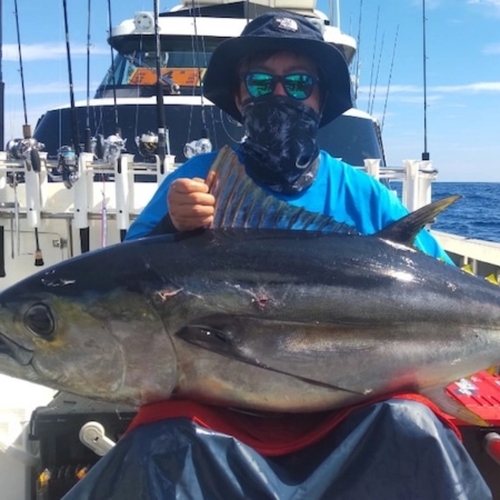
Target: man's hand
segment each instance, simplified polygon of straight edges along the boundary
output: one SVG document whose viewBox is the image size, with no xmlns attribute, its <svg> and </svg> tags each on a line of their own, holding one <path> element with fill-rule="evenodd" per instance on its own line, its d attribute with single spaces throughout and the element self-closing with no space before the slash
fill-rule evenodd
<svg viewBox="0 0 500 500">
<path fill-rule="evenodd" d="M 209 186 L 202 178 L 182 178 L 173 181 L 167 195 L 167 201 L 170 218 L 175 228 L 181 232 L 187 231 L 209 226 L 213 220 L 215 203 L 215 199 L 213 195 L 209 193 Z"/>
</svg>

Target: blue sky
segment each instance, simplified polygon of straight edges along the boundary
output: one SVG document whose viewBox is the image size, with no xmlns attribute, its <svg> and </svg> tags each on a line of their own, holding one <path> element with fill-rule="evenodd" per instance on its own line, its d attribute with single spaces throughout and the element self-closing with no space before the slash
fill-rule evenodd
<svg viewBox="0 0 500 500">
<path fill-rule="evenodd" d="M 427 16 L 428 151 L 442 181 L 483 181 L 498 182 L 500 178 L 500 0 L 426 0 Z M 423 149 L 422 2 L 418 0 L 341 0 L 341 30 L 357 38 L 360 32 L 359 64 L 351 69 L 359 74 L 358 107 L 366 111 L 370 107 L 383 124 L 383 135 L 388 163 L 396 167 L 405 159 L 419 159 Z M 36 1 L 18 0 L 18 6 L 29 122 L 34 126 L 39 116 L 45 109 L 69 102 L 68 79 L 62 6 L 62 0 Z M 22 101 L 13 0 L 3 0 L 3 79 L 6 85 L 5 108 L 6 139 L 20 136 L 23 120 Z M 87 0 L 68 0 L 68 7 L 74 83 L 77 100 L 86 98 L 86 76 Z M 102 78 L 110 63 L 110 50 L 106 43 L 108 24 L 107 2 L 92 0 L 91 33 L 92 54 L 91 69 L 91 94 Z M 112 21 L 114 25 L 142 10 L 153 10 L 153 0 L 112 0 Z M 161 0 L 161 11 L 177 4 L 175 0 Z M 319 0 L 318 9 L 329 12 L 328 1 Z M 361 5 L 361 30 L 359 27 Z"/>
</svg>

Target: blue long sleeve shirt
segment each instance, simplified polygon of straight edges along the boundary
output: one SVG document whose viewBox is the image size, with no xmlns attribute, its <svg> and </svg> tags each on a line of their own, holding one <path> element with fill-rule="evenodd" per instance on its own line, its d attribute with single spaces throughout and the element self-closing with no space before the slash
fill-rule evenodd
<svg viewBox="0 0 500 500">
<path fill-rule="evenodd" d="M 394 193 L 378 181 L 362 171 L 332 157 L 326 151 L 321 151 L 317 175 L 311 186 L 295 195 L 288 195 L 273 192 L 265 187 L 261 187 L 271 195 L 292 205 L 304 208 L 309 211 L 328 215 L 339 221 L 355 227 L 360 234 L 373 234 L 408 214 L 408 211 L 402 204 Z M 164 180 L 151 200 L 131 226 L 125 239 L 130 240 L 146 236 L 152 232 L 167 213 L 168 209 L 166 199 L 170 184 L 177 178 L 205 178 L 218 152 L 213 152 L 208 154 L 196 156 L 186 162 Z M 422 230 L 415 240 L 416 247 L 430 255 L 450 263 L 450 259 L 428 231 Z"/>
</svg>

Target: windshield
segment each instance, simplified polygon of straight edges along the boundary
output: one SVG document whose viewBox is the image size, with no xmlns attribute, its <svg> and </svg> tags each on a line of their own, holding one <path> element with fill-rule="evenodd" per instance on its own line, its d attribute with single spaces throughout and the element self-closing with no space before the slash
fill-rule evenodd
<svg viewBox="0 0 500 500">
<path fill-rule="evenodd" d="M 160 61 L 163 89 L 164 94 L 199 94 L 201 90 L 201 83 L 209 61 L 215 48 L 223 39 L 201 39 L 197 45 L 191 37 L 183 37 L 177 36 L 169 39 L 162 38 L 161 44 Z M 145 37 L 130 36 L 131 40 L 122 44 L 120 52 L 116 55 L 113 66 L 109 69 L 96 93 L 96 97 L 108 97 L 112 95 L 114 85 L 118 96 L 150 96 L 156 94 L 156 52 L 151 40 L 144 40 Z"/>
</svg>

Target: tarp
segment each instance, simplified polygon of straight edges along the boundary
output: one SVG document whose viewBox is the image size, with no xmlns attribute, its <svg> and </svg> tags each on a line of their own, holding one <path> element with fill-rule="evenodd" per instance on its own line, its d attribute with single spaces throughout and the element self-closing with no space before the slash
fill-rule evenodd
<svg viewBox="0 0 500 500">
<path fill-rule="evenodd" d="M 358 409 L 319 441 L 298 451 L 280 456 L 264 456 L 231 435 L 208 429 L 188 418 L 170 418 L 136 427 L 119 441 L 64 498 L 64 500 L 229 500 L 300 500 L 330 499 L 337 500 L 487 500 L 492 498 L 490 491 L 454 431 L 442 422 L 426 405 L 413 401 L 393 399 Z"/>
</svg>

